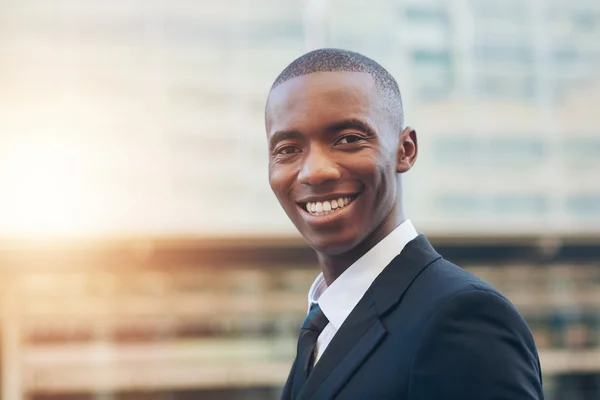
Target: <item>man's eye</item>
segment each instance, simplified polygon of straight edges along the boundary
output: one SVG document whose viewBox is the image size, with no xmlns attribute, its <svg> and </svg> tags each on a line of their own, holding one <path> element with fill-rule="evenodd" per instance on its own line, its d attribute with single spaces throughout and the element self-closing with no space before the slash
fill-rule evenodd
<svg viewBox="0 0 600 400">
<path fill-rule="evenodd" d="M 346 135 L 338 140 L 337 143 L 338 144 L 349 144 L 357 142 L 363 139 L 361 137 L 357 135 Z"/>
<path fill-rule="evenodd" d="M 284 146 L 277 151 L 278 154 L 288 155 L 290 154 L 294 154 L 299 152 L 299 150 L 297 147 L 291 146 Z"/>
</svg>

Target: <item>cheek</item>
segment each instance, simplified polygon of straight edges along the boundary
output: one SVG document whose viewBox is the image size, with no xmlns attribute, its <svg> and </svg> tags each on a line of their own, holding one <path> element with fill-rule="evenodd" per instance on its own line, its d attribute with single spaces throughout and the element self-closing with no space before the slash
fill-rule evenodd
<svg viewBox="0 0 600 400">
<path fill-rule="evenodd" d="M 385 157 L 379 154 L 373 154 L 358 158 L 354 164 L 354 170 L 359 174 L 362 181 L 366 186 L 366 189 L 372 193 L 371 200 L 380 205 L 388 204 L 389 199 L 394 199 L 396 192 L 396 177 L 394 161 L 389 157 Z"/>
<path fill-rule="evenodd" d="M 387 185 L 388 177 L 393 167 L 388 159 L 386 159 L 377 153 L 365 153 L 352 159 L 352 163 L 346 167 L 351 171 L 353 171 L 366 186 L 370 187 L 370 190 L 379 191 L 382 184 Z"/>
<path fill-rule="evenodd" d="M 393 164 L 382 164 L 378 170 L 379 180 L 380 180 L 379 187 L 378 191 L 385 204 L 387 202 L 383 199 L 390 199 L 392 202 L 396 195 L 396 173 Z"/>
<path fill-rule="evenodd" d="M 272 190 L 276 196 L 280 200 L 284 199 L 291 189 L 294 181 L 295 180 L 294 169 L 286 166 L 276 165 L 278 166 L 269 166 L 269 183 Z"/>
</svg>

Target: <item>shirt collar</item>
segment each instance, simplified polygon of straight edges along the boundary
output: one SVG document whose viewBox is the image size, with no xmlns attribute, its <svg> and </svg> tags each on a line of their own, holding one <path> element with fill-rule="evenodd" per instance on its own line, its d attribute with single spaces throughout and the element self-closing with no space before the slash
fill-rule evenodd
<svg viewBox="0 0 600 400">
<path fill-rule="evenodd" d="M 355 307 L 376 278 L 385 268 L 403 249 L 409 242 L 419 235 L 410 220 L 406 220 L 354 263 L 328 287 L 321 272 L 310 287 L 308 295 L 309 310 L 312 303 L 318 303 L 325 315 L 337 331 L 350 313 Z"/>
</svg>

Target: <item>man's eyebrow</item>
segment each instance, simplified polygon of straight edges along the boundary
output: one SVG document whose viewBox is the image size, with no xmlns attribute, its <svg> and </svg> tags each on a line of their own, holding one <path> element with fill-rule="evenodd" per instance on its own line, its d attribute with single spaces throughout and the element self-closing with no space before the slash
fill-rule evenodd
<svg viewBox="0 0 600 400">
<path fill-rule="evenodd" d="M 280 131 L 276 131 L 269 139 L 269 150 L 272 151 L 276 145 L 278 143 L 285 140 L 294 139 L 301 139 L 305 136 L 301 132 L 294 130 L 282 130 Z"/>
<path fill-rule="evenodd" d="M 362 120 L 354 118 L 351 118 L 340 121 L 331 124 L 326 127 L 326 131 L 331 133 L 342 131 L 342 130 L 353 129 L 361 131 L 371 136 L 376 136 L 375 130 L 366 122 Z"/>
</svg>

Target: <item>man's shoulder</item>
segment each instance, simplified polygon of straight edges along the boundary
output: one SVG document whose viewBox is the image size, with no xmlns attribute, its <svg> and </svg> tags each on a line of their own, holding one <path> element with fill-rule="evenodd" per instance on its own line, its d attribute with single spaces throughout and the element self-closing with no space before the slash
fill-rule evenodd
<svg viewBox="0 0 600 400">
<path fill-rule="evenodd" d="M 508 302 L 510 301 L 497 289 L 491 284 L 478 277 L 471 272 L 444 258 L 439 258 L 426 268 L 422 272 L 412 285 L 412 289 L 419 292 L 426 293 L 431 303 L 435 303 L 439 306 L 457 295 L 472 292 L 483 292 L 492 294 Z"/>
<path fill-rule="evenodd" d="M 432 284 L 442 284 L 449 288 L 459 291 L 471 288 L 481 290 L 497 291 L 491 284 L 485 281 L 466 269 L 442 257 L 441 257 L 428 266 L 423 272 L 421 278 L 425 280 L 430 280 Z"/>
<path fill-rule="evenodd" d="M 411 290 L 418 288 L 434 292 L 441 297 L 447 297 L 466 290 L 477 290 L 493 292 L 500 294 L 498 290 L 489 283 L 481 279 L 469 271 L 449 260 L 444 258 L 443 254 L 439 254 L 424 235 L 419 235 L 417 238 L 409 243 L 401 254 L 396 265 L 402 268 L 408 265 L 415 265 L 420 264 L 425 266 L 419 272 L 411 284 Z M 404 253 L 405 257 L 401 258 Z"/>
<path fill-rule="evenodd" d="M 459 318 L 464 320 L 477 321 L 484 320 L 488 317 L 485 310 L 495 310 L 495 317 L 504 324 L 522 332 L 526 332 L 526 325 L 522 316 L 510 300 L 491 284 L 481 279 L 472 273 L 445 259 L 441 258 L 426 267 L 414 281 L 404 297 L 404 307 L 398 307 L 399 314 L 395 316 L 401 322 L 406 319 L 400 317 L 410 310 L 419 309 L 412 317 L 413 326 L 423 335 L 428 327 L 433 326 L 432 321 L 442 322 Z M 438 333 L 443 331 L 439 329 L 433 330 Z"/>
</svg>

